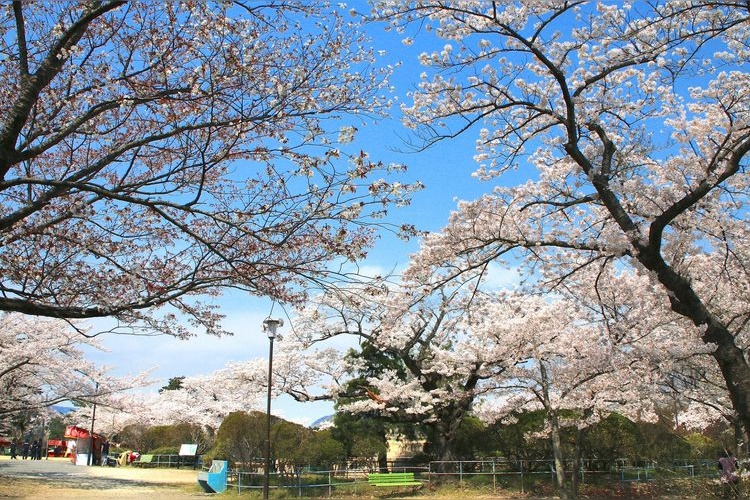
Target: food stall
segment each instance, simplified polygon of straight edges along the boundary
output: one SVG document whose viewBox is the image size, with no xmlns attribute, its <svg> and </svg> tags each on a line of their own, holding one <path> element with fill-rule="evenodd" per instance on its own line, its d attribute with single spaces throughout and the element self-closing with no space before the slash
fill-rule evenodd
<svg viewBox="0 0 750 500">
<path fill-rule="evenodd" d="M 105 440 L 104 436 L 91 432 L 86 429 L 75 426 L 67 426 L 64 437 L 67 441 L 67 449 L 74 464 L 79 465 L 99 465 L 101 460 L 101 450 L 102 444 Z"/>
<path fill-rule="evenodd" d="M 49 439 L 47 442 L 47 457 L 62 457 L 67 455 L 66 451 L 67 445 L 67 441 L 60 439 Z"/>
</svg>

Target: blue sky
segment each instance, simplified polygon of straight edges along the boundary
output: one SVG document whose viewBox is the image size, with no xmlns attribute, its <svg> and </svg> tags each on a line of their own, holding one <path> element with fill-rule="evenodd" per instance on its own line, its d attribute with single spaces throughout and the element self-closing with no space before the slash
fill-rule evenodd
<svg viewBox="0 0 750 500">
<path fill-rule="evenodd" d="M 109 352 L 90 354 L 91 360 L 111 366 L 116 375 L 134 374 L 146 370 L 153 370 L 152 377 L 158 381 L 152 391 L 167 383 L 170 377 L 205 374 L 224 367 L 228 362 L 268 357 L 268 341 L 261 328 L 262 320 L 268 316 L 272 306 L 271 301 L 233 292 L 217 301 L 226 317 L 225 326 L 235 336 L 222 338 L 199 336 L 187 341 L 166 337 L 144 337 L 105 335 L 99 337 Z M 372 159 L 407 164 L 409 169 L 405 180 L 420 180 L 427 187 L 415 195 L 410 206 L 392 210 L 389 220 L 395 223 L 409 222 L 424 230 L 439 230 L 446 222 L 458 199 L 474 199 L 491 188 L 471 177 L 477 166 L 473 159 L 475 134 L 468 133 L 457 139 L 442 142 L 423 152 L 410 151 L 404 140 L 411 133 L 400 124 L 400 112 L 396 104 L 392 118 L 361 126 L 355 146 L 369 152 Z M 371 28 L 374 48 L 385 51 L 382 64 L 402 62 L 391 79 L 401 102 L 409 102 L 406 94 L 418 80 L 422 70 L 417 60 L 418 54 L 426 48 L 417 44 L 407 47 L 401 43 L 402 36 L 394 32 L 386 33 L 380 24 Z M 384 234 L 363 265 L 385 272 L 401 269 L 408 263 L 409 254 L 417 249 L 418 241 L 404 242 L 388 234 Z M 331 403 L 297 403 L 285 397 L 273 403 L 274 414 L 302 423 L 309 423 L 334 411 Z M 274 308 L 274 316 L 284 316 L 278 305 Z"/>
</svg>

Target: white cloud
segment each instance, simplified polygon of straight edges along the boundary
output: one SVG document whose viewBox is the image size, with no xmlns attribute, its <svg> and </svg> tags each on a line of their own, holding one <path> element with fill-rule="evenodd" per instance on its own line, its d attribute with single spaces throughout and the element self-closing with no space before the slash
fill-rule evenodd
<svg viewBox="0 0 750 500">
<path fill-rule="evenodd" d="M 489 264 L 485 279 L 485 285 L 491 289 L 514 289 L 520 284 L 521 278 L 518 267 L 514 266 L 509 267 L 495 262 Z"/>
</svg>

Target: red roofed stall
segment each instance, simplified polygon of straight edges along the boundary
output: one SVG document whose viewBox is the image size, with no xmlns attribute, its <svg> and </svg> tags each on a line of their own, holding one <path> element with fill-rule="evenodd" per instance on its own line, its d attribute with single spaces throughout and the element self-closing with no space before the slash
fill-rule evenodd
<svg viewBox="0 0 750 500">
<path fill-rule="evenodd" d="M 91 434 L 87 429 L 75 426 L 67 426 L 65 433 L 64 438 L 68 440 L 67 447 L 67 452 L 69 453 L 74 464 L 79 465 L 97 465 L 101 463 L 101 451 L 102 443 L 105 441 L 105 437 L 96 433 Z M 89 457 L 93 447 L 93 454 L 92 459 L 89 464 Z"/>
<path fill-rule="evenodd" d="M 60 439 L 48 439 L 47 444 L 47 457 L 61 457 L 67 455 L 67 441 Z"/>
</svg>

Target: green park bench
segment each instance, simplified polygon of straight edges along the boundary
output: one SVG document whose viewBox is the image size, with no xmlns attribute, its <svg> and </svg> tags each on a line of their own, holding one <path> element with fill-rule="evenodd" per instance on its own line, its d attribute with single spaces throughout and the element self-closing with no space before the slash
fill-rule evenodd
<svg viewBox="0 0 750 500">
<path fill-rule="evenodd" d="M 140 457 L 135 461 L 130 464 L 134 466 L 145 467 L 154 464 L 154 455 L 150 454 L 146 454 L 144 455 L 140 455 Z"/>
<path fill-rule="evenodd" d="M 372 486 L 381 487 L 412 486 L 423 485 L 420 481 L 415 480 L 414 473 L 412 472 L 403 472 L 399 473 L 372 473 L 368 474 L 368 484 Z"/>
</svg>

